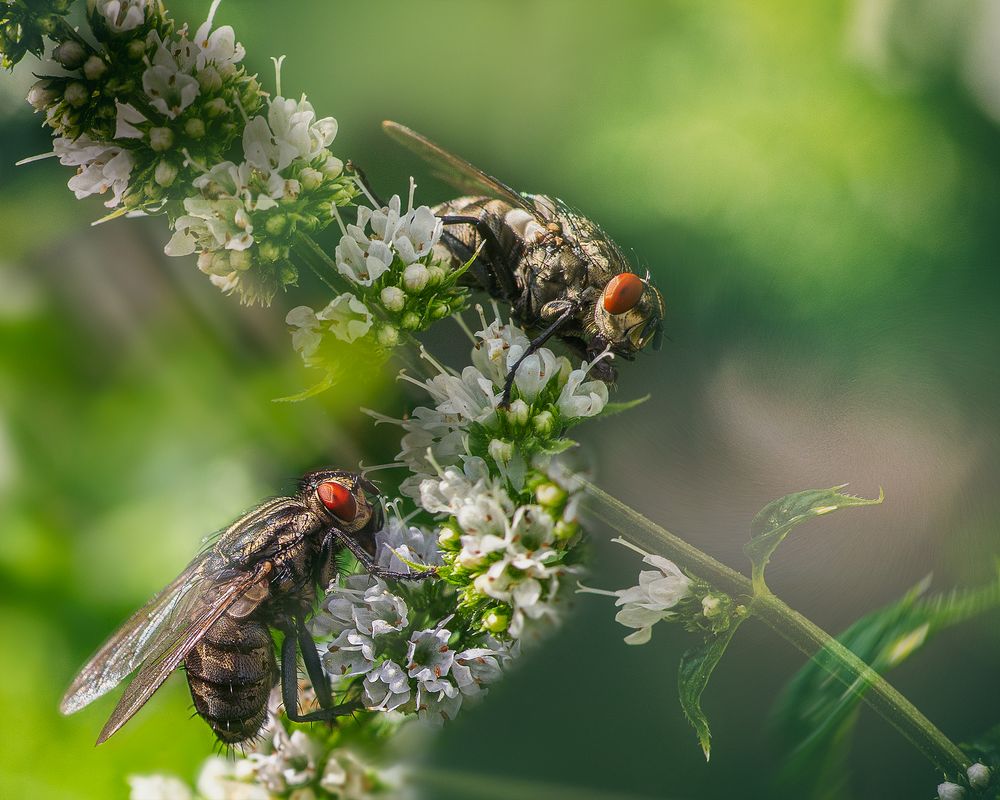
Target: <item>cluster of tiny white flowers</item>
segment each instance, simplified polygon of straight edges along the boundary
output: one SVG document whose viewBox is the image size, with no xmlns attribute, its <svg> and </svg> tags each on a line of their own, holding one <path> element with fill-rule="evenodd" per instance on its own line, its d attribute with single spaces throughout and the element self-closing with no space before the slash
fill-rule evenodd
<svg viewBox="0 0 1000 800">
<path fill-rule="evenodd" d="M 288 262 L 292 234 L 299 230 L 313 231 L 327 223 L 332 205 L 348 202 L 353 194 L 352 185 L 343 178 L 344 164 L 328 150 L 337 132 L 337 122 L 332 117 L 318 118 L 312 105 L 303 96 L 298 101 L 277 96 L 267 102 L 266 114 L 255 116 L 244 127 L 242 141 L 244 160 L 238 164 L 228 160 L 216 164 L 192 182 L 198 193 L 183 200 L 184 213 L 175 222 L 175 233 L 164 250 L 168 255 L 183 256 L 198 252 L 198 267 L 224 292 L 239 290 L 245 301 L 269 300 L 278 289 L 297 280 L 297 273 Z"/>
<path fill-rule="evenodd" d="M 271 800 L 276 797 L 294 800 L 366 800 L 381 796 L 399 798 L 409 796 L 403 772 L 397 768 L 378 770 L 359 756 L 349 745 L 331 745 L 326 741 L 300 730 L 289 733 L 273 712 L 259 737 L 240 758 L 212 757 L 203 764 L 193 789 L 175 776 L 159 774 L 129 776 L 130 800 Z"/>
<path fill-rule="evenodd" d="M 208 18 L 190 38 L 186 25 L 177 30 L 158 4 L 142 1 L 102 0 L 91 5 L 89 19 L 96 46 L 79 36 L 64 36 L 50 54 L 62 73 L 41 78 L 30 90 L 27 100 L 44 115 L 55 135 L 53 152 L 63 164 L 79 168 L 69 187 L 78 198 L 112 192 L 105 206 L 140 211 L 163 209 L 171 215 L 201 165 L 217 162 L 242 128 L 242 114 L 254 112 L 260 103 L 260 86 L 239 65 L 245 54 L 230 25 L 211 30 L 218 2 L 213 3 Z M 182 172 L 187 180 L 177 181 Z"/>
<path fill-rule="evenodd" d="M 611 354 L 606 352 L 574 369 L 569 360 L 543 346 L 523 360 L 517 370 L 508 409 L 501 408 L 504 383 L 508 373 L 528 348 L 529 340 L 524 331 L 512 323 L 503 323 L 499 317 L 487 324 L 482 307 L 477 307 L 483 328 L 474 334 L 473 361 L 458 374 L 433 362 L 439 373 L 424 382 L 405 377 L 430 395 L 433 405 L 417 407 L 405 421 L 374 415 L 378 420 L 399 424 L 405 431 L 397 459 L 408 467 L 413 475 L 404 482 L 401 490 L 419 501 L 421 481 L 437 476 L 441 467 L 462 466 L 469 458 L 480 458 L 518 491 L 524 489 L 526 472 L 533 467 L 545 468 L 549 456 L 573 444 L 565 435 L 567 429 L 584 419 L 600 415 L 608 404 L 608 388 L 602 381 L 586 379 L 591 366 Z"/>
<path fill-rule="evenodd" d="M 347 225 L 335 251 L 335 264 L 340 277 L 351 289 L 332 299 L 326 307 L 318 312 L 307 306 L 296 307 L 287 314 L 286 321 L 292 328 L 293 345 L 307 366 L 319 367 L 330 361 L 325 343 L 335 349 L 340 341 L 349 343 L 368 337 L 373 350 L 387 352 L 400 343 L 403 334 L 424 330 L 434 322 L 457 312 L 465 307 L 466 291 L 456 285 L 464 270 L 451 268 L 449 257 L 437 248 L 442 232 L 442 221 L 425 205 L 414 207 L 415 185 L 411 179 L 408 205 L 404 212 L 399 195 L 394 195 L 386 206 L 359 206 L 356 223 Z"/>
<path fill-rule="evenodd" d="M 318 641 L 323 666 L 331 677 L 335 691 L 348 693 L 360 687 L 363 705 L 371 711 L 417 713 L 420 718 L 436 724 L 455 717 L 465 699 L 481 694 L 487 685 L 497 680 L 515 651 L 480 630 L 470 630 L 456 618 L 454 593 L 430 582 L 389 586 L 381 579 L 362 573 L 341 578 L 329 589 L 320 612 L 312 620 L 312 630 Z M 399 571 L 440 565 L 441 559 L 433 535 L 392 515 L 386 527 L 376 535 L 376 559 L 383 568 Z"/>
<path fill-rule="evenodd" d="M 399 424 L 405 431 L 397 459 L 411 471 L 400 488 L 439 522 L 438 544 L 442 552 L 441 576 L 458 588 L 458 612 L 481 629 L 505 640 L 522 639 L 529 621 L 556 619 L 562 605 L 564 577 L 574 570 L 579 530 L 577 511 L 580 487 L 554 456 L 573 443 L 565 437 L 568 427 L 605 411 L 608 399 L 607 387 L 600 381 L 586 379 L 593 361 L 574 369 L 569 360 L 544 347 L 526 357 L 517 368 L 510 407 L 502 408 L 504 379 L 528 348 L 529 340 L 521 329 L 498 318 L 488 324 L 480 307 L 482 329 L 475 333 L 471 364 L 457 374 L 433 362 L 439 373 L 426 381 L 411 380 L 431 395 L 432 405 L 417 407 L 406 419 L 396 420 L 370 412 L 377 420 Z"/>
</svg>

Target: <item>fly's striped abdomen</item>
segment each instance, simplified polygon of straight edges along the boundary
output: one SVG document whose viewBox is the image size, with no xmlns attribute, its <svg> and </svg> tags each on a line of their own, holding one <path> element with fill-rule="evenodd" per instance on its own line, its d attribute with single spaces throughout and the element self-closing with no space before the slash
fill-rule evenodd
<svg viewBox="0 0 1000 800">
<path fill-rule="evenodd" d="M 265 721 L 268 699 L 278 675 L 273 644 L 267 626 L 259 621 L 233 618 L 225 613 L 209 630 L 205 636 L 190 652 L 185 662 L 188 682 L 197 713 L 207 721 L 222 742 L 234 744 L 255 736 Z"/>
</svg>

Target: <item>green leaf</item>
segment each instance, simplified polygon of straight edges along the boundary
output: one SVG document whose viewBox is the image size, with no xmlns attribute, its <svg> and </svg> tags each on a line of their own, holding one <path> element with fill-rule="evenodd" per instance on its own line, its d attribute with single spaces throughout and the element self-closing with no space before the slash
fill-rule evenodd
<svg viewBox="0 0 1000 800">
<path fill-rule="evenodd" d="M 751 539 L 744 548 L 752 563 L 752 575 L 755 594 L 768 591 L 764 579 L 764 570 L 773 553 L 793 528 L 808 519 L 844 508 L 880 504 L 885 497 L 881 488 L 878 498 L 867 499 L 841 493 L 845 485 L 826 489 L 807 490 L 787 495 L 766 505 L 754 518 L 751 524 Z"/>
<path fill-rule="evenodd" d="M 685 652 L 681 659 L 678 672 L 678 685 L 680 702 L 685 715 L 694 728 L 707 762 L 710 757 L 710 740 L 711 736 L 707 718 L 701 708 L 701 696 L 713 671 L 724 653 L 737 629 L 745 617 L 735 617 L 727 629 L 716 634 L 707 635 L 701 645 Z"/>
<path fill-rule="evenodd" d="M 634 408 L 646 402 L 651 398 L 651 394 L 647 394 L 643 396 L 629 401 L 619 402 L 610 402 L 606 404 L 598 416 L 603 417 L 612 416 Z"/>
<path fill-rule="evenodd" d="M 817 798 L 839 797 L 837 785 L 847 778 L 846 758 L 861 699 L 869 685 L 859 680 L 849 680 L 833 658 L 823 651 L 806 665 L 789 684 L 775 708 L 771 724 L 776 734 L 789 744 L 789 752 L 780 779 L 789 787 L 814 787 L 806 796 Z M 986 611 L 1000 607 L 1000 577 L 996 580 L 984 586 L 926 597 L 929 577 L 912 588 L 901 598 L 863 617 L 838 636 L 838 640 L 882 674 L 908 658 L 927 643 L 936 633 Z"/>
<path fill-rule="evenodd" d="M 541 452 L 551 455 L 557 455 L 578 446 L 578 442 L 568 438 L 563 438 L 555 440 L 542 448 Z"/>
<path fill-rule="evenodd" d="M 272 402 L 279 403 L 292 403 L 299 402 L 320 394 L 331 388 L 336 382 L 336 377 L 332 372 L 328 372 L 325 378 L 311 387 L 301 392 L 287 396 L 273 399 Z"/>
</svg>

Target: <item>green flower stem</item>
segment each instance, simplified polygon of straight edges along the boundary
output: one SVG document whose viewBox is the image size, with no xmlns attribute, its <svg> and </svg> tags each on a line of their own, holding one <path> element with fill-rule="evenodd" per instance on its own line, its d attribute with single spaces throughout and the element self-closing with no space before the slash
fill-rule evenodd
<svg viewBox="0 0 1000 800">
<path fill-rule="evenodd" d="M 806 655 L 812 657 L 833 675 L 858 691 L 864 691 L 862 698 L 946 775 L 962 774 L 971 763 L 967 756 L 904 696 L 867 664 L 829 634 L 767 590 L 755 594 L 749 579 L 661 527 L 593 484 L 585 481 L 583 485 L 593 502 L 588 504 L 595 516 L 613 528 L 651 551 L 675 561 L 678 565 L 733 596 L 747 602 L 750 612 Z"/>
</svg>

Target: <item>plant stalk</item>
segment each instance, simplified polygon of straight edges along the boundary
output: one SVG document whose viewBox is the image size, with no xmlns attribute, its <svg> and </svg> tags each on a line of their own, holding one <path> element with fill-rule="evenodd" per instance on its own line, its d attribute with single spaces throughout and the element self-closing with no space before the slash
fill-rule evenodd
<svg viewBox="0 0 1000 800">
<path fill-rule="evenodd" d="M 964 774 L 971 760 L 911 702 L 858 656 L 821 628 L 766 589 L 756 594 L 749 579 L 658 525 L 593 484 L 585 481 L 584 486 L 592 501 L 589 506 L 596 517 L 624 535 L 650 550 L 674 561 L 680 566 L 731 595 L 746 600 L 751 613 L 807 656 L 816 658 L 822 667 L 847 685 L 854 685 L 868 704 L 946 775 Z"/>
</svg>

